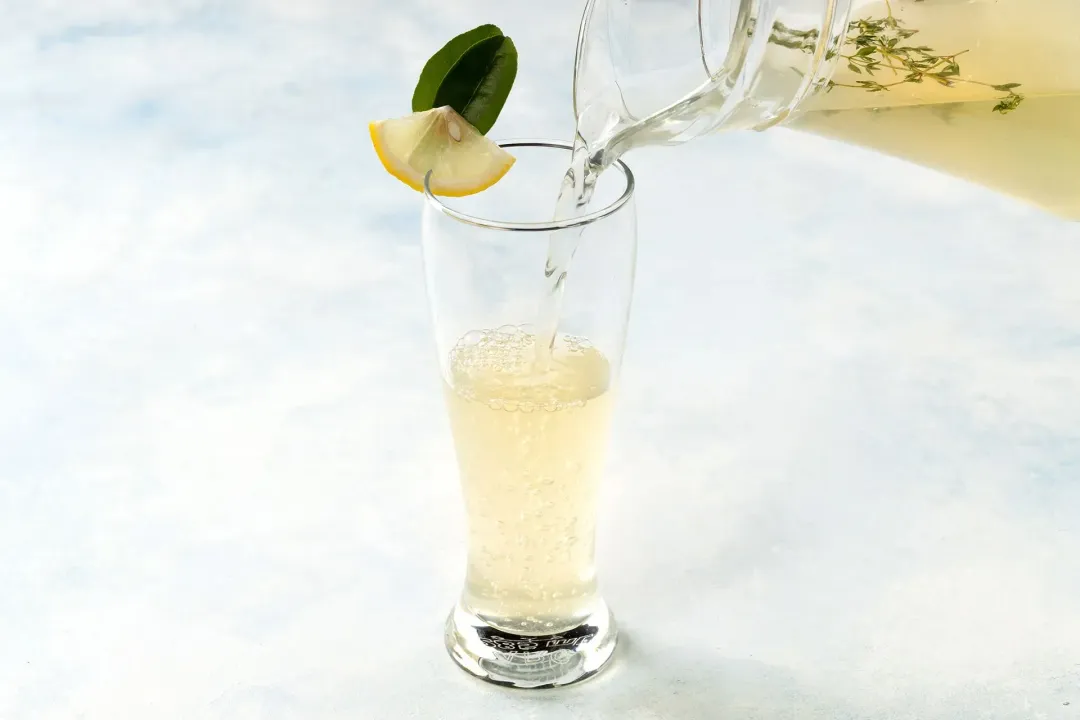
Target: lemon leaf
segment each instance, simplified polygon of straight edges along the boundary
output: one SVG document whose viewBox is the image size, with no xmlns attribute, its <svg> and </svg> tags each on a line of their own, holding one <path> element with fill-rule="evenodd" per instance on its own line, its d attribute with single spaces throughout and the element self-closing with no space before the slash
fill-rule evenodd
<svg viewBox="0 0 1080 720">
<path fill-rule="evenodd" d="M 412 112 L 422 112 L 438 107 L 435 103 L 435 98 L 444 79 L 467 51 L 479 42 L 495 37 L 502 37 L 502 31 L 495 25 L 485 24 L 463 33 L 450 40 L 428 60 L 422 71 L 412 97 Z"/>
<path fill-rule="evenodd" d="M 510 92 L 517 72 L 517 51 L 510 37 L 500 36 L 481 41 L 466 52 L 443 80 L 435 99 L 435 107 L 448 106 L 453 108 L 482 134 L 486 134 L 495 123 Z"/>
</svg>

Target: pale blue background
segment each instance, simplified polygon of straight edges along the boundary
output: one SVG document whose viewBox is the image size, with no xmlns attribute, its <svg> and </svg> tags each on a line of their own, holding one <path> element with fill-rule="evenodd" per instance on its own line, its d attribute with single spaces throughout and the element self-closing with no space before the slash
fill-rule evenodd
<svg viewBox="0 0 1080 720">
<path fill-rule="evenodd" d="M 524 695 L 482 685 L 454 669 L 441 647 L 441 622 L 462 580 L 463 525 L 421 282 L 418 196 L 382 173 L 368 144 L 367 121 L 406 113 L 412 84 L 428 54 L 455 32 L 496 21 L 519 45 L 522 72 L 495 136 L 569 137 L 571 54 L 580 2 L 304 0 L 11 0 L 0 3 L 0 711 L 2 720 L 512 718 L 795 720 L 1080 719 L 1080 229 L 979 189 L 888 159 L 783 131 L 713 138 L 680 149 L 637 152 L 641 246 L 637 295 L 600 541 L 604 589 L 627 633 L 615 670 L 593 683 L 558 694 Z"/>
</svg>

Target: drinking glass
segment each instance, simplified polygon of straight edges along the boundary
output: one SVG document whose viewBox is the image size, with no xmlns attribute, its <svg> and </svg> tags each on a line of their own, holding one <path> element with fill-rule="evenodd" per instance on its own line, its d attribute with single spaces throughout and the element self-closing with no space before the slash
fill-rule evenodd
<svg viewBox="0 0 1080 720">
<path fill-rule="evenodd" d="M 552 220 L 558 190 L 571 160 L 571 146 L 560 142 L 516 141 L 501 144 L 518 159 L 509 174 L 485 192 L 459 199 L 436 197 L 426 187 L 422 237 L 426 282 L 449 417 L 458 461 L 468 527 L 467 570 L 463 593 L 446 622 L 445 641 L 452 658 L 467 672 L 494 683 L 525 688 L 553 687 L 578 681 L 597 673 L 613 655 L 617 633 L 613 617 L 598 591 L 594 555 L 598 493 L 608 441 L 613 397 L 622 359 L 634 279 L 636 236 L 633 175 L 625 163 L 617 162 L 599 179 L 591 202 L 571 217 Z M 558 320 L 553 343 L 544 329 L 555 316 Z M 549 253 L 563 260 L 552 264 Z"/>
</svg>

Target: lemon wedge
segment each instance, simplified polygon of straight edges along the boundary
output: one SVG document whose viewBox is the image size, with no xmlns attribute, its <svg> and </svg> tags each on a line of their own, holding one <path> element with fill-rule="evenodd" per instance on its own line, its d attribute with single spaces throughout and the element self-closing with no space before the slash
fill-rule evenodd
<svg viewBox="0 0 1080 720">
<path fill-rule="evenodd" d="M 489 188 L 503 177 L 515 162 L 515 158 L 481 133 L 450 107 L 440 107 L 398 118 L 369 123 L 369 131 L 376 152 L 386 171 L 415 190 L 423 191 L 424 178 L 428 171 L 432 171 L 430 186 L 433 194 L 457 197 L 474 194 Z"/>
</svg>

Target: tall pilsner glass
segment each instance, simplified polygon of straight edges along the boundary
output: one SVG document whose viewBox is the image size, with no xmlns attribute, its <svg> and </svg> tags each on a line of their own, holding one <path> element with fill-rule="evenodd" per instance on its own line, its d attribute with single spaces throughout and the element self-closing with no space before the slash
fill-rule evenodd
<svg viewBox="0 0 1080 720">
<path fill-rule="evenodd" d="M 625 163 L 615 163 L 600 179 L 591 204 L 578 217 L 552 221 L 559 186 L 572 158 L 569 144 L 525 141 L 502 144 L 518 160 L 507 176 L 487 191 L 462 199 L 437 198 L 427 191 L 423 219 L 423 245 L 427 288 L 467 514 L 468 560 L 464 591 L 446 623 L 445 642 L 453 658 L 464 670 L 491 682 L 523 688 L 549 687 L 577 682 L 599 671 L 613 654 L 617 627 L 597 588 L 594 552 L 598 496 L 633 288 L 636 242 L 633 175 Z M 549 251 L 562 252 L 573 249 L 559 297 L 552 297 L 552 278 L 545 277 Z M 558 330 L 549 353 L 538 337 L 557 308 Z"/>
</svg>

